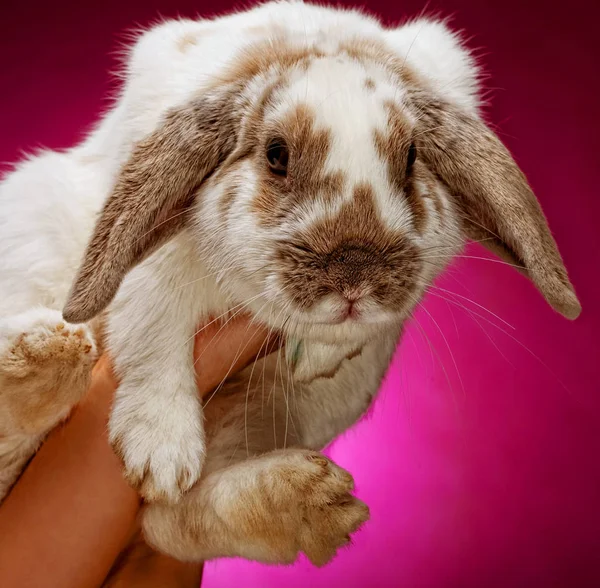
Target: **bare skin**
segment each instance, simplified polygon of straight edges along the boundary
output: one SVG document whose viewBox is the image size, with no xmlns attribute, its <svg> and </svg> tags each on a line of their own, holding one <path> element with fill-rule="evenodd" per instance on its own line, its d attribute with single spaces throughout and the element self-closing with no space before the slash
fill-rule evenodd
<svg viewBox="0 0 600 588">
<path fill-rule="evenodd" d="M 109 358 L 105 354 L 95 366 L 89 391 L 73 412 L 69 420 L 50 434 L 0 508 L 0 584 L 5 588 L 31 588 L 43 585 L 47 588 L 82 588 L 104 586 L 134 588 L 138 586 L 164 588 L 198 586 L 202 575 L 202 565 L 182 563 L 153 551 L 141 540 L 137 526 L 137 516 L 141 503 L 139 496 L 122 478 L 122 465 L 109 446 L 106 430 L 108 417 L 117 382 L 112 372 Z M 206 396 L 225 378 L 249 364 L 262 347 L 268 332 L 261 327 L 251 326 L 246 318 L 232 321 L 223 328 L 216 323 L 208 326 L 197 336 L 194 357 L 200 396 Z"/>
</svg>

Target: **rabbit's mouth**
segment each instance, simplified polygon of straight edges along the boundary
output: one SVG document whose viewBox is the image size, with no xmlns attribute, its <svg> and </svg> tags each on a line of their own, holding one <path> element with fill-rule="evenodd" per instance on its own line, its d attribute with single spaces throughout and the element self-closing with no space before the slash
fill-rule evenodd
<svg viewBox="0 0 600 588">
<path fill-rule="evenodd" d="M 336 309 L 313 309 L 309 312 L 298 309 L 290 309 L 289 303 L 273 304 L 269 310 L 262 308 L 256 318 L 266 322 L 274 329 L 278 329 L 295 337 L 315 339 L 332 344 L 350 341 L 362 341 L 403 322 L 409 317 L 412 308 L 407 308 L 400 310 L 388 310 L 366 298 L 352 303 L 340 303 Z"/>
</svg>

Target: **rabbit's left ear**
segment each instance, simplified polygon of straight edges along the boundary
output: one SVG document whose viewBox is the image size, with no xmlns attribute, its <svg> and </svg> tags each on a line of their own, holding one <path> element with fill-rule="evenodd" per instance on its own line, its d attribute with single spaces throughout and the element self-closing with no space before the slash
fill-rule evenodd
<svg viewBox="0 0 600 588">
<path fill-rule="evenodd" d="M 482 240 L 482 244 L 520 268 L 527 274 L 551 306 L 565 317 L 575 320 L 582 310 L 541 208 L 524 175 L 498 137 L 475 115 L 469 114 L 425 92 L 415 91 L 411 95 L 419 117 L 416 139 L 419 156 L 448 188 L 461 215 L 467 237 L 476 240 Z"/>
<path fill-rule="evenodd" d="M 135 147 L 128 161 L 122 169 L 97 223 L 63 311 L 64 320 L 75 323 L 89 320 L 103 310 L 113 299 L 124 277 L 129 270 L 183 228 L 185 214 L 199 185 L 227 156 L 234 148 L 238 121 L 231 94 L 224 92 L 218 95 L 204 96 L 169 114 L 159 128 Z"/>
</svg>

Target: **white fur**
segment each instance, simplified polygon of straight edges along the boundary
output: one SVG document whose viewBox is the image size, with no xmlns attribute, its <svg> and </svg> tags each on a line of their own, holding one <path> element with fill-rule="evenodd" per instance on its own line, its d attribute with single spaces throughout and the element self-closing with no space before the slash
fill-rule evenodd
<svg viewBox="0 0 600 588">
<path fill-rule="evenodd" d="M 256 39 L 256 29 L 285 27 L 288 36 L 302 42 L 319 42 L 324 47 L 342 39 L 363 36 L 386 40 L 417 70 L 428 77 L 446 98 L 467 109 L 476 109 L 474 63 L 442 23 L 420 20 L 398 29 L 385 30 L 374 20 L 354 11 L 325 8 L 294 2 L 270 2 L 249 11 L 209 21 L 167 21 L 141 34 L 127 59 L 124 88 L 112 109 L 104 115 L 95 130 L 80 144 L 63 153 L 43 152 L 19 165 L 0 185 L 0 317 L 9 317 L 38 306 L 61 310 L 96 218 L 111 189 L 115 176 L 131 152 L 132 146 L 155 129 L 166 110 L 181 105 L 208 85 L 241 48 Z M 243 292 L 231 281 L 229 265 L 236 265 L 242 278 L 266 262 L 261 252 L 271 236 L 258 233 L 252 216 L 243 212 L 252 192 L 249 185 L 236 196 L 241 206 L 232 211 L 220 238 L 227 243 L 226 251 L 240 251 L 240 259 L 216 250 L 217 242 L 204 260 L 199 257 L 196 242 L 185 231 L 128 274 L 109 312 L 108 342 L 121 383 L 110 423 L 111 439 L 120 439 L 128 472 L 150 471 L 156 487 L 174 500 L 178 495 L 177 479 L 183 477 L 188 488 L 201 473 L 205 442 L 190 357 L 195 325 L 209 314 L 215 316 L 256 297 L 248 306 L 254 313 L 277 327 L 284 321 L 269 296 L 249 284 Z M 372 97 L 358 90 L 330 97 L 319 111 L 340 142 L 334 144 L 327 166 L 353 172 L 352 181 L 375 181 L 379 206 L 387 224 L 396 228 L 409 224 L 409 214 L 402 203 L 391 208 L 384 172 L 374 179 L 373 170 L 380 166 L 366 146 L 367 134 L 386 125 L 381 112 L 374 109 L 374 119 L 363 119 L 366 102 L 392 92 L 391 86 L 378 79 L 381 96 Z M 345 338 L 357 347 L 378 328 L 341 326 L 333 330 L 307 325 L 302 336 L 319 341 L 305 361 L 333 364 L 348 353 L 336 343 Z M 220 187 L 208 181 L 198 210 L 200 230 L 216 231 L 215 209 Z M 329 79 L 317 60 L 310 73 L 317 82 L 309 85 L 317 104 L 343 84 L 344 78 Z M 333 211 L 317 208 L 306 210 L 305 223 Z M 178 47 L 183 36 L 193 36 L 197 42 L 183 51 Z M 271 275 L 272 299 L 282 294 Z M 299 80 L 295 95 L 305 100 L 303 81 Z M 308 364 L 298 366 L 298 375 L 308 377 Z M 329 436 L 321 430 L 313 433 L 318 439 Z M 348 382 L 331 384 L 346 389 Z M 221 275 L 209 275 L 218 267 Z M 3 330 L 0 342 L 9 335 Z M 340 421 L 331 430 L 339 431 Z"/>
</svg>

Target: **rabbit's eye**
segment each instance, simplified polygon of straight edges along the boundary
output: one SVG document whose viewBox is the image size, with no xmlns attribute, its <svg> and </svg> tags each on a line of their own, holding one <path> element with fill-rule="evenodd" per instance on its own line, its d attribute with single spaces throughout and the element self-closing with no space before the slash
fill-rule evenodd
<svg viewBox="0 0 600 588">
<path fill-rule="evenodd" d="M 277 138 L 279 139 L 274 139 L 269 142 L 266 149 L 266 156 L 271 172 L 277 175 L 286 176 L 289 156 L 288 148 L 284 140 Z"/>
<path fill-rule="evenodd" d="M 406 175 L 410 175 L 417 156 L 417 150 L 416 146 L 413 141 L 410 146 L 408 152 L 407 160 Z"/>
</svg>

